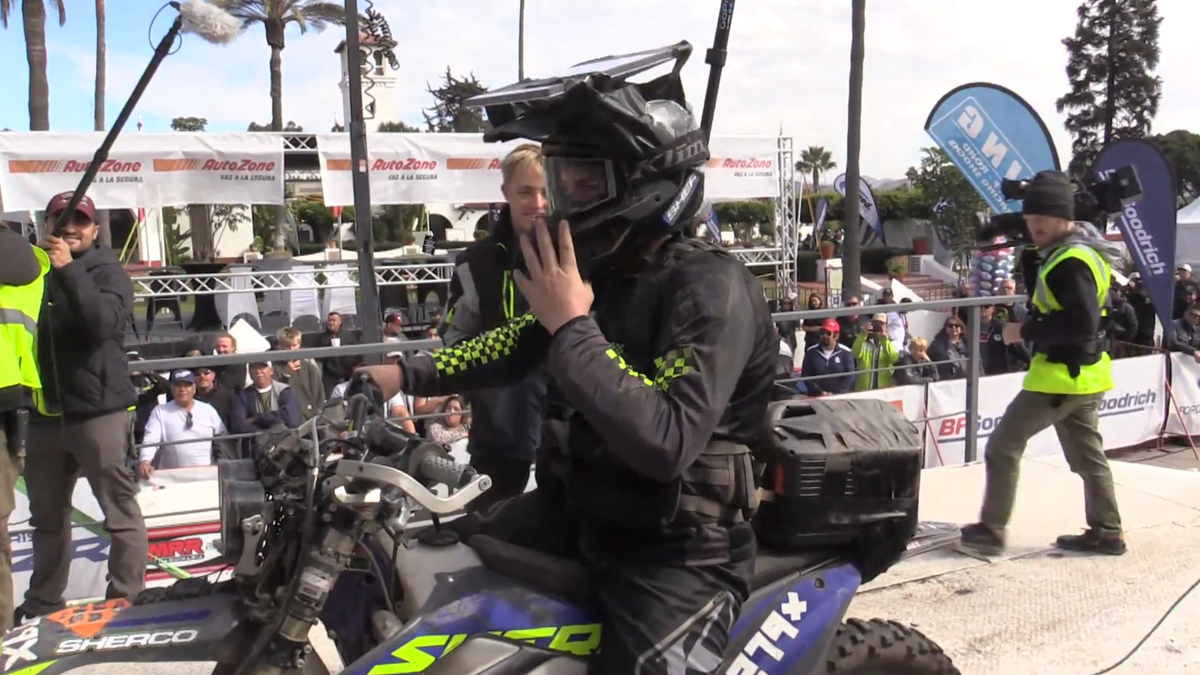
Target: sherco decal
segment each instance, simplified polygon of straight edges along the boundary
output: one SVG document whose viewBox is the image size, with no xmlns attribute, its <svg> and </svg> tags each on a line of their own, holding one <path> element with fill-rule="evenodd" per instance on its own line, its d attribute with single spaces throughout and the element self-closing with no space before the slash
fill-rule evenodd
<svg viewBox="0 0 1200 675">
<path fill-rule="evenodd" d="M 7 673 L 23 663 L 36 661 L 38 657 L 32 650 L 39 638 L 39 629 L 40 619 L 34 619 L 18 628 L 4 639 L 2 647 L 3 671 Z"/>
<path fill-rule="evenodd" d="M 92 638 L 74 638 L 60 641 L 55 648 L 55 655 L 65 655 L 96 651 L 122 650 L 137 647 L 154 647 L 194 643 L 200 632 L 192 628 L 175 631 L 163 631 L 110 635 Z"/>
<path fill-rule="evenodd" d="M 99 633 L 113 621 L 119 612 L 129 607 L 131 603 L 123 598 L 100 603 L 88 603 L 63 610 L 47 616 L 47 620 L 59 624 L 79 636 L 85 638 L 91 638 Z"/>
<path fill-rule="evenodd" d="M 454 635 L 423 635 L 412 638 L 389 655 L 394 661 L 377 664 L 368 671 L 368 675 L 404 675 L 423 672 L 444 656 L 462 644 L 470 635 L 458 634 Z M 579 656 L 589 656 L 599 648 L 601 628 L 600 624 L 577 624 L 558 627 L 551 626 L 547 627 L 489 632 L 509 639 L 530 643 L 538 646 Z"/>
</svg>

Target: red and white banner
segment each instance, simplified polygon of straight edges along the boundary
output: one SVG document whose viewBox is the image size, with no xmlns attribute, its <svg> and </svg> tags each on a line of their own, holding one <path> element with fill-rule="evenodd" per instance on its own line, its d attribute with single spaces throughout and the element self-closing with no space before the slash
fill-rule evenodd
<svg viewBox="0 0 1200 675">
<path fill-rule="evenodd" d="M 378 133 L 368 135 L 368 168 L 372 202 L 376 204 L 490 203 L 502 200 L 499 169 L 501 160 L 523 141 L 494 144 L 483 143 L 481 134 L 419 133 Z M 708 200 L 717 201 L 776 197 L 779 193 L 779 139 L 772 137 L 714 137 L 711 142 L 711 157 L 705 170 L 705 191 Z M 324 204 L 331 206 L 349 206 L 353 204 L 352 176 L 349 140 L 347 134 L 320 134 L 317 139 Z"/>
<path fill-rule="evenodd" d="M 211 204 L 276 204 L 284 202 L 283 136 L 277 134 L 255 133 L 179 133 L 124 134 L 117 140 L 87 193 L 99 209 L 150 208 L 198 203 Z M 43 209 L 53 195 L 74 190 L 103 139 L 104 133 L 0 132 L 0 211 L 34 211 Z"/>
</svg>

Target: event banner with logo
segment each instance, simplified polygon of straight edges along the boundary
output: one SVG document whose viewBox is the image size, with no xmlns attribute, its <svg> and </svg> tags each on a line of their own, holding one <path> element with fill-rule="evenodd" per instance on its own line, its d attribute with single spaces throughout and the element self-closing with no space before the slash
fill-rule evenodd
<svg viewBox="0 0 1200 675">
<path fill-rule="evenodd" d="M 871 188 L 865 179 L 860 178 L 860 190 L 859 194 L 860 208 L 860 216 L 862 221 L 866 222 L 879 238 L 881 242 L 886 243 L 884 234 L 883 225 L 876 201 Z M 842 173 L 834 180 L 834 187 L 837 193 L 844 198 L 846 194 L 846 174 Z"/>
<path fill-rule="evenodd" d="M 1031 178 L 1040 171 L 1060 169 L 1059 158 L 1046 125 L 1027 102 L 1010 90 L 991 83 L 972 83 L 956 87 L 941 98 L 930 113 L 925 124 L 925 130 L 951 160 L 992 210 L 998 213 L 1020 210 L 1020 201 L 1005 201 L 1001 192 L 1002 179 L 1019 180 Z"/>
<path fill-rule="evenodd" d="M 1130 447 L 1158 437 L 1167 407 L 1165 380 L 1166 370 L 1165 361 L 1160 355 L 1114 360 L 1113 375 L 1118 387 L 1106 394 L 1101 410 L 1101 430 L 1106 448 Z M 966 418 L 962 413 L 966 396 L 966 380 L 928 384 L 928 411 L 931 418 L 947 417 L 931 422 L 933 433 L 926 434 L 927 458 L 932 454 L 942 457 L 945 465 L 962 464 L 965 460 L 965 440 Z M 981 459 L 987 438 L 993 433 L 1011 400 L 1020 392 L 1024 372 L 981 378 L 980 405 L 978 424 L 979 454 Z M 1035 435 L 1027 445 L 1026 456 L 1061 454 L 1061 446 L 1052 428 Z"/>
<path fill-rule="evenodd" d="M 1165 430 L 1167 434 L 1174 435 L 1200 436 L 1200 366 L 1192 356 L 1180 353 L 1171 353 L 1170 357 L 1171 365 L 1171 390 L 1177 410 L 1173 407 L 1168 410 Z"/>
<path fill-rule="evenodd" d="M 153 208 L 191 204 L 276 204 L 284 202 L 283 136 L 275 134 L 250 133 L 134 133 L 120 135 L 87 193 L 100 209 Z M 101 133 L 7 133 L 0 133 L 0 203 L 3 211 L 41 211 L 55 194 L 75 190 L 105 134 Z"/>
<path fill-rule="evenodd" d="M 522 142 L 484 144 L 480 134 L 419 134 L 379 133 L 368 135 L 368 166 L 372 202 L 377 204 L 464 203 L 488 203 L 501 201 L 499 168 L 502 158 Z M 779 196 L 778 139 L 771 137 L 734 137 L 714 137 L 710 144 L 711 156 L 705 172 L 705 193 L 709 201 L 724 201 Z M 349 142 L 347 134 L 324 134 L 316 136 L 325 205 L 348 206 L 354 203 Z"/>
<path fill-rule="evenodd" d="M 1176 197 L 1174 172 L 1170 163 L 1155 144 L 1139 138 L 1112 142 L 1102 150 L 1095 162 L 1094 169 L 1102 177 L 1111 175 L 1116 170 L 1129 166 L 1135 167 L 1142 186 L 1142 198 L 1130 203 L 1115 220 L 1163 327 L 1171 327 L 1174 302 L 1174 282 L 1177 229 Z"/>
</svg>

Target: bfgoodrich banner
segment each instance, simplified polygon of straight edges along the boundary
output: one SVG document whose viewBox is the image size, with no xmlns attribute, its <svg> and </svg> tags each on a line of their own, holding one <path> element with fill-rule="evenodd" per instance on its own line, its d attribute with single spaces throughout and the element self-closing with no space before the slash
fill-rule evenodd
<svg viewBox="0 0 1200 675">
<path fill-rule="evenodd" d="M 1020 211 L 1020 201 L 1005 201 L 1000 188 L 1002 179 L 1017 180 L 1031 178 L 1039 171 L 1060 169 L 1059 159 L 1048 130 L 1044 123 L 1028 103 L 1015 93 L 998 85 L 987 83 L 971 83 L 954 88 L 938 101 L 926 120 L 925 130 L 963 174 L 992 210 L 997 212 Z"/>
<path fill-rule="evenodd" d="M 1105 448 L 1110 449 L 1133 446 L 1158 437 L 1167 405 L 1165 384 L 1166 362 L 1161 356 L 1146 356 L 1113 361 L 1113 369 L 1117 388 L 1106 394 L 1101 411 L 1101 427 Z M 929 416 L 935 418 L 950 416 L 933 422 L 933 433 L 926 434 L 927 456 L 940 454 L 946 465 L 962 464 L 965 460 L 966 415 L 961 415 L 966 397 L 966 383 L 964 379 L 927 385 Z M 980 406 L 978 423 L 979 451 L 981 459 L 988 438 L 994 431 L 1010 401 L 1020 392 L 1024 373 L 981 377 Z M 1061 446 L 1052 428 L 1033 436 L 1026 448 L 1027 457 L 1061 453 Z"/>
<path fill-rule="evenodd" d="M 1173 395 L 1175 407 L 1169 408 L 1166 423 L 1166 433 L 1174 435 L 1200 436 L 1200 366 L 1192 356 L 1173 352 L 1170 356 L 1171 368 L 1171 391 Z"/>
<path fill-rule="evenodd" d="M 1138 139 L 1115 141 L 1105 147 L 1096 159 L 1095 170 L 1100 176 L 1108 176 L 1118 169 L 1128 166 L 1135 167 L 1142 186 L 1142 198 L 1130 203 L 1115 220 L 1163 327 L 1172 326 L 1177 228 L 1176 198 L 1174 172 L 1170 163 L 1153 143 Z"/>
</svg>

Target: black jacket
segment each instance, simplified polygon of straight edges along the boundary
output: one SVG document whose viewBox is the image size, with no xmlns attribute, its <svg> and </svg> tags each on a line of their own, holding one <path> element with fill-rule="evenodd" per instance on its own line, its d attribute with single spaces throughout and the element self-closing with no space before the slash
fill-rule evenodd
<svg viewBox="0 0 1200 675">
<path fill-rule="evenodd" d="M 516 244 L 509 208 L 504 206 L 498 222 L 489 236 L 470 245 L 457 256 L 455 271 L 451 280 L 447 311 L 439 332 L 446 344 L 452 346 L 502 326 L 510 317 L 506 313 L 507 306 L 515 318 L 529 310 L 514 282 L 506 283 L 506 273 L 512 270 Z M 541 426 L 546 393 L 544 373 L 534 372 L 523 380 L 506 386 L 476 390 L 464 394 L 472 409 L 472 430 L 467 451 L 473 456 L 484 454 L 532 462 L 541 439 Z"/>
<path fill-rule="evenodd" d="M 1156 320 L 1155 308 L 1145 293 L 1141 291 L 1131 291 L 1127 296 L 1126 302 L 1133 308 L 1137 322 L 1137 327 L 1134 342 L 1143 345 L 1153 345 Z"/>
<path fill-rule="evenodd" d="M 993 318 L 981 326 L 979 338 L 981 363 L 984 375 L 998 375 L 1016 372 L 1028 367 L 1031 357 L 1023 343 L 1005 344 L 1002 333 L 1007 322 L 998 318 Z"/>
<path fill-rule="evenodd" d="M 699 461 L 707 445 L 714 440 L 755 447 L 759 438 L 772 388 L 779 343 L 759 281 L 734 257 L 700 242 L 667 242 L 637 277 L 594 284 L 593 316 L 574 318 L 552 336 L 529 313 L 477 339 L 401 362 L 407 393 L 428 396 L 512 384 L 546 363 L 554 384 L 549 401 L 552 416 L 570 410 L 567 444 L 571 465 L 563 494 L 568 508 L 581 515 L 581 538 L 617 555 L 640 556 L 679 556 L 685 560 L 744 559 L 754 553 L 750 526 L 710 524 L 649 530 L 632 528 L 624 514 L 647 502 L 654 502 Z M 545 453 L 539 452 L 538 490 L 549 488 L 554 476 L 541 472 Z M 677 254 L 698 248 L 707 249 L 671 263 Z"/>
<path fill-rule="evenodd" d="M 1033 312 L 1021 327 L 1021 336 L 1025 341 L 1033 343 L 1033 354 L 1044 353 L 1051 362 L 1070 364 L 1084 358 L 1091 348 L 1098 346 L 1098 336 L 1102 326 L 1102 311 L 1097 298 L 1098 290 L 1091 268 L 1079 258 L 1068 258 L 1059 263 L 1043 279 L 1063 309 L 1047 314 Z"/>
<path fill-rule="evenodd" d="M 932 362 L 918 363 L 910 353 L 903 353 L 896 362 L 893 373 L 893 381 L 898 385 L 916 385 L 933 383 L 939 381 L 938 365 Z"/>
<path fill-rule="evenodd" d="M 1171 351 L 1176 351 L 1190 355 L 1195 355 L 1200 348 L 1200 330 L 1185 319 L 1174 320 L 1171 334 L 1164 340 Z"/>
<path fill-rule="evenodd" d="M 52 270 L 48 277 L 42 312 L 39 318 L 38 363 L 45 399 L 51 412 L 61 413 L 67 418 L 89 417 L 133 408 L 137 401 L 137 393 L 131 380 L 124 345 L 125 336 L 133 305 L 133 285 L 112 249 L 96 247 L 90 250 L 62 268 Z"/>
<path fill-rule="evenodd" d="M 40 264 L 28 241 L 18 232 L 11 230 L 0 224 L 0 285 L 15 286 L 23 286 L 31 283 L 36 280 L 40 271 Z"/>
<path fill-rule="evenodd" d="M 1119 301 L 1113 301 L 1110 316 L 1112 324 L 1112 336 L 1115 340 L 1127 343 L 1136 343 L 1136 339 L 1139 332 L 1139 322 L 1136 309 L 1127 299 Z"/>
<path fill-rule="evenodd" d="M 940 381 L 945 381 L 964 378 L 968 372 L 970 344 L 967 339 L 961 340 L 957 345 L 951 342 L 944 328 L 929 345 L 927 353 L 932 362 L 936 365 Z"/>
</svg>

